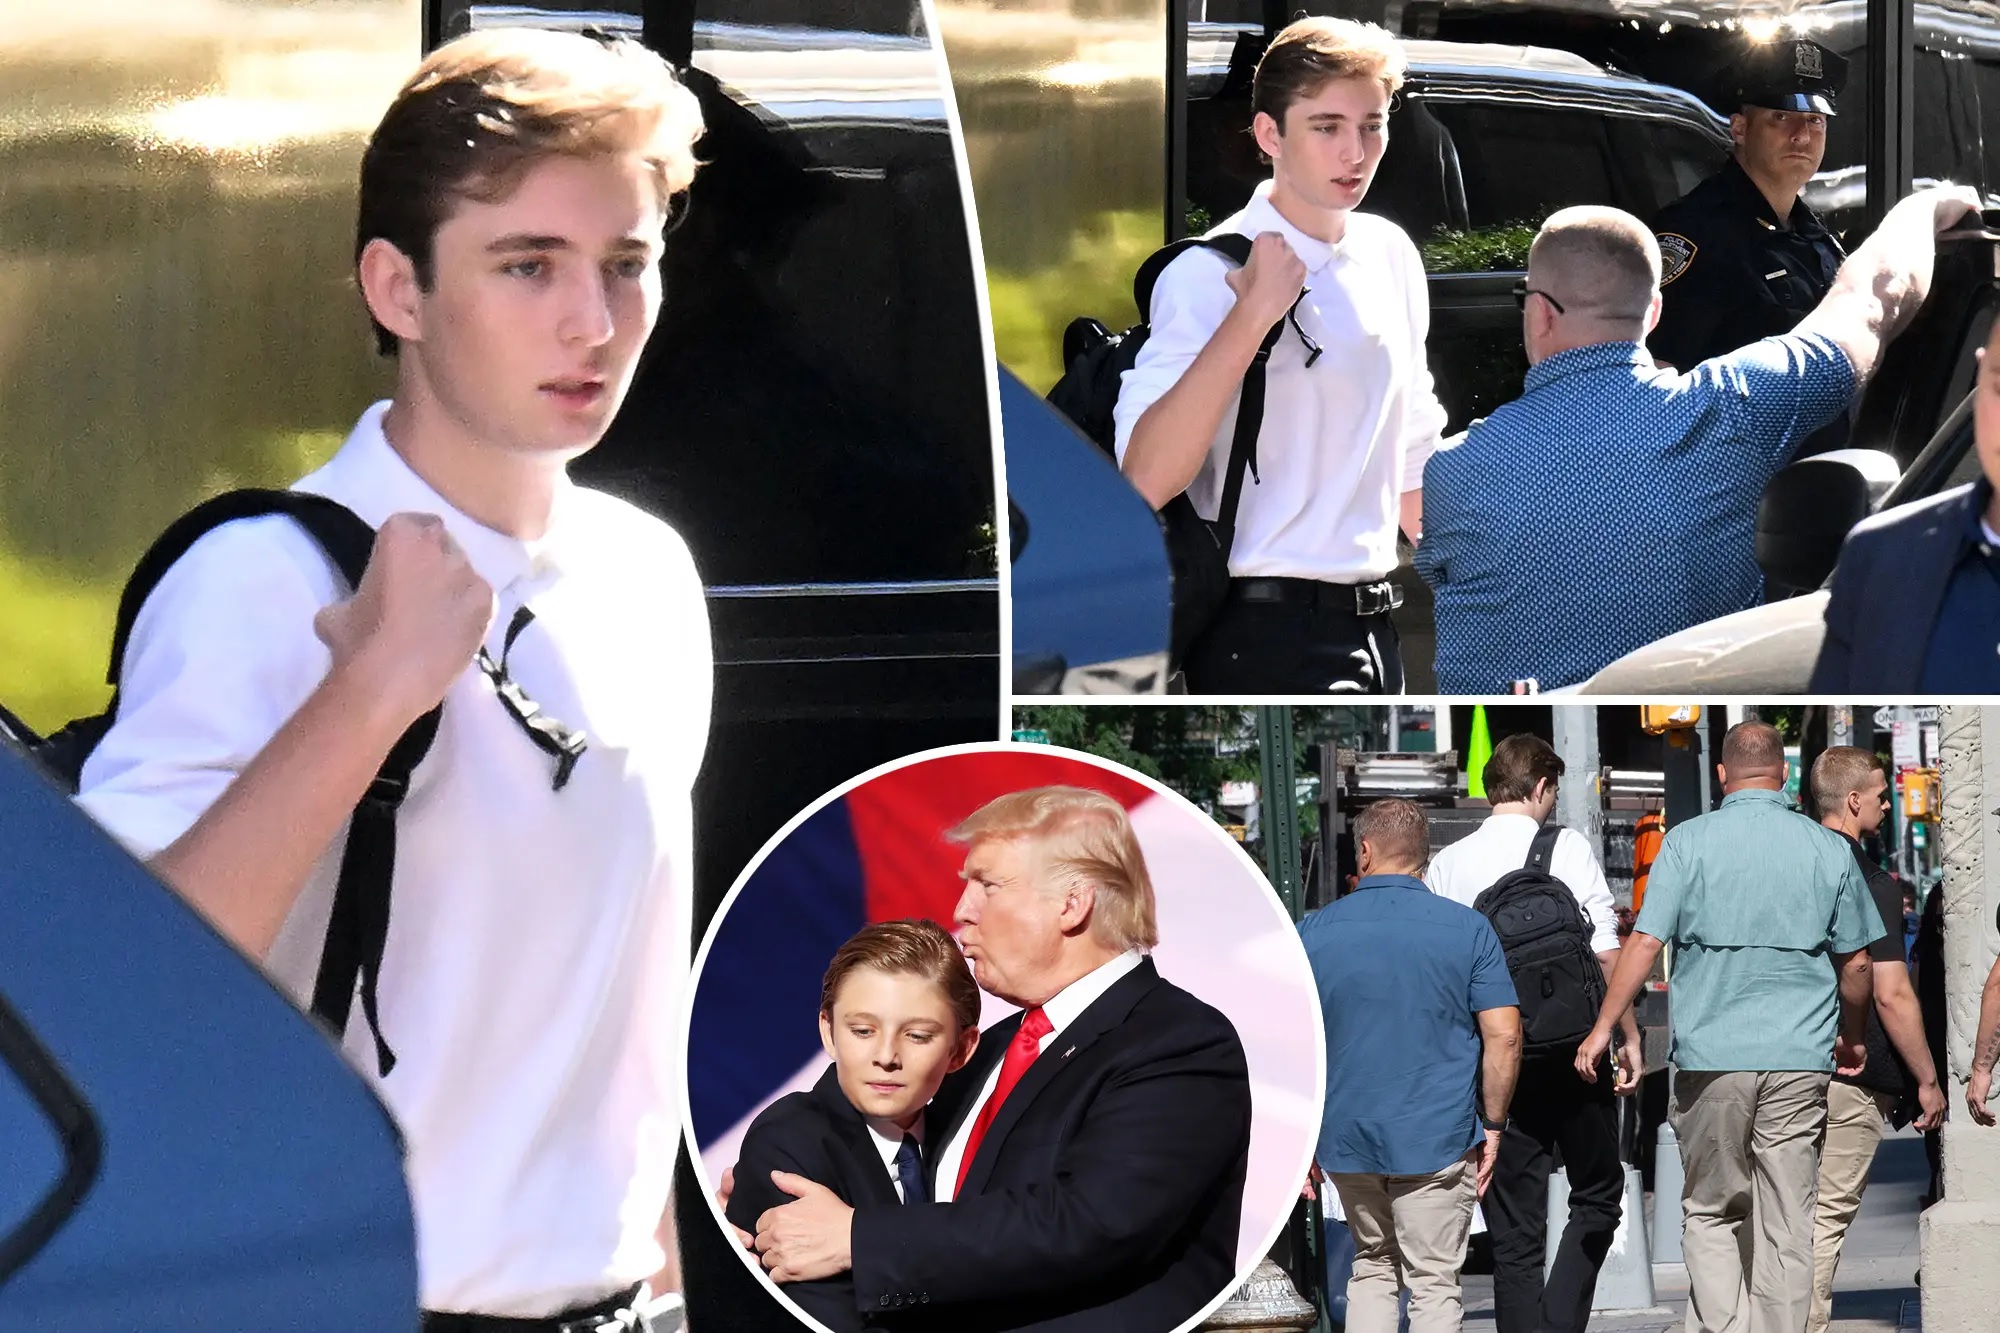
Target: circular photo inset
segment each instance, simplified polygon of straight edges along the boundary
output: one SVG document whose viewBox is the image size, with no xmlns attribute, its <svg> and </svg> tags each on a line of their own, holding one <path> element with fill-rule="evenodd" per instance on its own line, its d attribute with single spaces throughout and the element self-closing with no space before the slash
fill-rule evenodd
<svg viewBox="0 0 2000 1333">
<path fill-rule="evenodd" d="M 998 743 L 917 754 L 832 792 L 771 842 L 726 899 L 698 956 L 686 1060 L 690 1145 L 717 1220 L 797 1314 L 824 1328 L 1059 1329 L 1151 1333 L 1190 1328 L 1232 1293 L 1273 1244 L 1297 1205 L 1318 1129 L 1326 1073 L 1317 994 L 1293 921 L 1254 863 L 1208 815 L 1146 777 L 1090 756 L 1048 747 Z"/>
</svg>

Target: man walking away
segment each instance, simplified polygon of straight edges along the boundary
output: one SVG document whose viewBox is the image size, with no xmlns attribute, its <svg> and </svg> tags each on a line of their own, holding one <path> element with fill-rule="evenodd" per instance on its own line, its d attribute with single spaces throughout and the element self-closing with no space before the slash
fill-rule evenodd
<svg viewBox="0 0 2000 1333">
<path fill-rule="evenodd" d="M 1812 1289 L 1812 1221 L 1831 1073 L 1862 1070 L 1871 986 L 1866 947 L 1884 933 L 1846 840 L 1789 809 L 1782 791 L 1788 771 L 1780 735 L 1762 722 L 1743 722 L 1725 735 L 1718 773 L 1726 795 L 1719 809 L 1669 829 L 1651 873 L 1647 896 L 1594 1028 L 1576 1055 L 1579 1074 L 1592 1081 L 1618 1015 L 1630 1004 L 1666 941 L 1674 941 L 1672 1061 L 1679 1067 L 1669 1114 L 1684 1155 L 1684 1254 L 1689 1276 L 1688 1333 L 1792 1333 L 1805 1327 Z"/>
<path fill-rule="evenodd" d="M 1460 1280 L 1474 1203 L 1490 1181 L 1520 1062 L 1520 1025 L 1515 993 L 1494 929 L 1479 913 L 1431 894 L 1420 877 L 1428 857 L 1428 824 L 1420 806 L 1390 798 L 1366 807 L 1354 822 L 1360 877 L 1356 891 L 1304 919 L 1298 926 L 1323 1004 L 1329 1076 L 1316 1165 L 1335 1183 L 1357 1248 L 1348 1289 L 1347 1333 L 1396 1333 L 1399 1291 L 1408 1286 L 1410 1333 L 1458 1333 L 1464 1316 Z"/>
<path fill-rule="evenodd" d="M 1643 1070 L 1638 1029 L 1629 1006 L 1623 1013 L 1615 1081 L 1584 1082 L 1574 1068 L 1575 1038 L 1563 1047 L 1527 1050 L 1485 1206 L 1493 1244 L 1495 1313 L 1498 1333 L 1584 1333 L 1598 1275 L 1621 1218 L 1625 1172 L 1618 1153 L 1615 1097 L 1636 1090 Z M 1433 893 L 1470 905 L 1508 874 L 1524 868 L 1538 839 L 1552 841 L 1546 872 L 1574 897 L 1589 934 L 1587 946 L 1608 980 L 1620 955 L 1614 907 L 1601 867 L 1580 833 L 1549 824 L 1565 762 L 1548 743 L 1530 733 L 1507 737 L 1495 747 L 1482 775 L 1494 812 L 1472 834 L 1435 854 L 1428 880 Z M 1569 1216 L 1552 1266 L 1545 1266 L 1548 1184 L 1558 1153 L 1569 1178 Z M 1571 984 L 1562 995 L 1540 996 L 1520 987 L 1525 1013 L 1538 1003 L 1586 1004 L 1584 988 Z"/>
<path fill-rule="evenodd" d="M 1874 1006 L 1867 1023 L 1867 1063 L 1858 1075 L 1837 1074 L 1830 1085 L 1827 1128 L 1820 1160 L 1814 1230 L 1813 1295 L 1807 1333 L 1825 1333 L 1830 1317 L 1832 1287 L 1846 1231 L 1857 1213 L 1886 1119 L 1901 1125 L 1911 1118 L 1903 1107 L 1913 1091 L 1921 1112 L 1914 1121 L 1921 1131 L 1941 1123 L 1946 1103 L 1929 1050 L 1902 948 L 1902 895 L 1893 877 L 1868 857 L 1859 839 L 1877 832 L 1889 808 L 1888 782 L 1875 754 L 1856 747 L 1832 747 L 1822 753 L 1811 769 L 1811 789 L 1821 824 L 1844 836 L 1868 887 L 1886 934 L 1868 947 Z"/>
</svg>

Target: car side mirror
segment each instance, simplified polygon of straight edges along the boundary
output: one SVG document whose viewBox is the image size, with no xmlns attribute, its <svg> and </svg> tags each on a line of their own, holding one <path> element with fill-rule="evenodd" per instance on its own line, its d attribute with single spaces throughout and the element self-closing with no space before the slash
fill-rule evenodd
<svg viewBox="0 0 2000 1333">
<path fill-rule="evenodd" d="M 1756 558 L 1774 592 L 1785 593 L 1817 589 L 1830 576 L 1847 533 L 1869 515 L 1900 478 L 1900 465 L 1893 455 L 1878 450 L 1840 449 L 1796 461 L 1780 470 L 1766 486 L 1759 508 L 1755 536 Z"/>
</svg>

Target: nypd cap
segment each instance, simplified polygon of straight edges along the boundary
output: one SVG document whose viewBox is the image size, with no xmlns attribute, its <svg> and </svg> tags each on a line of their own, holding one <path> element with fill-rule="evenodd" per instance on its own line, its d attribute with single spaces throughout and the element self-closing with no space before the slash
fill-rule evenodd
<svg viewBox="0 0 2000 1333">
<path fill-rule="evenodd" d="M 1747 55 L 1739 65 L 1737 104 L 1784 110 L 1836 114 L 1835 99 L 1846 83 L 1848 59 L 1812 40 L 1790 37 L 1760 46 Z"/>
</svg>

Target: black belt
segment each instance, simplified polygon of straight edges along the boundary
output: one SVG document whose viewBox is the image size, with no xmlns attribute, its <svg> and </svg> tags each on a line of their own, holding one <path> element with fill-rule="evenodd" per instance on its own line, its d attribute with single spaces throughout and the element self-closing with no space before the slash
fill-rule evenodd
<svg viewBox="0 0 2000 1333">
<path fill-rule="evenodd" d="M 1402 589 L 1387 579 L 1357 585 L 1290 577 L 1231 578 L 1228 595 L 1246 602 L 1298 604 L 1317 608 L 1344 610 L 1361 617 L 1383 614 L 1403 605 Z"/>
<path fill-rule="evenodd" d="M 453 1312 L 424 1312 L 422 1320 L 422 1333 L 635 1333 L 643 1327 L 637 1308 L 643 1287 L 636 1285 L 602 1301 L 540 1318 L 517 1318 Z"/>
</svg>

